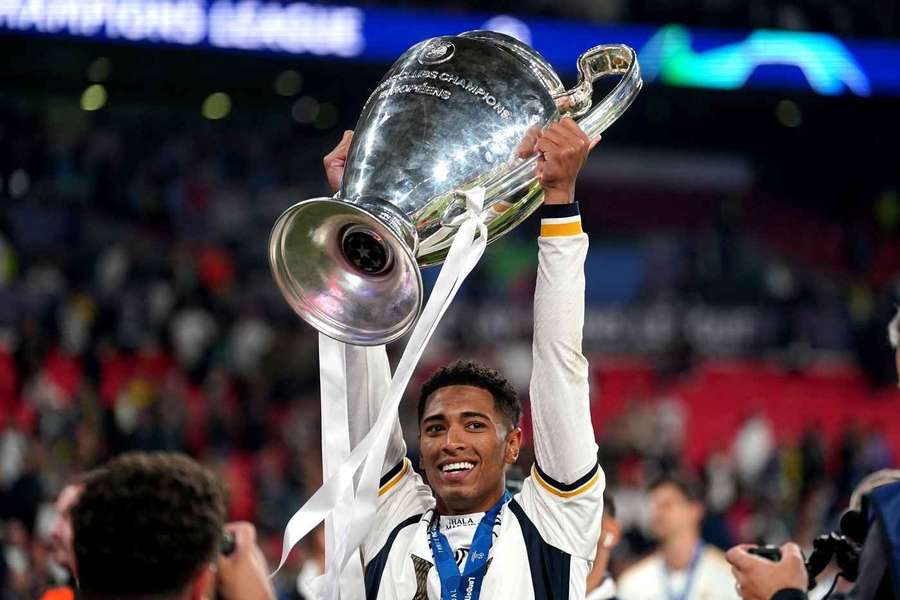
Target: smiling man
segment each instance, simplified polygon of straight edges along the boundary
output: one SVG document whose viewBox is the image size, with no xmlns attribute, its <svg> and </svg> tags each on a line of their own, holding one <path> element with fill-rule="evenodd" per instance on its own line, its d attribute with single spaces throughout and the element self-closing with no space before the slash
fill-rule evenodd
<svg viewBox="0 0 900 600">
<path fill-rule="evenodd" d="M 590 570 L 600 532 L 604 476 L 599 467 L 589 408 L 588 365 L 581 351 L 584 310 L 584 265 L 588 244 L 574 199 L 575 179 L 593 145 L 572 119 L 563 119 L 523 144 L 523 155 L 539 152 L 539 174 L 545 191 L 534 307 L 533 371 L 530 390 L 536 464 L 515 497 L 506 492 L 505 472 L 518 458 L 522 441 L 519 400 L 508 382 L 495 371 L 473 363 L 458 362 L 437 371 L 422 388 L 418 407 L 421 466 L 428 484 L 412 470 L 398 423 L 387 452 L 375 526 L 362 548 L 367 600 L 464 600 L 510 598 L 518 600 L 584 598 L 586 577 Z M 352 441 L 360 441 L 374 419 L 389 384 L 389 365 L 383 348 L 346 347 Z M 324 161 L 330 184 L 337 190 L 352 136 L 348 131 L 339 145 Z"/>
</svg>

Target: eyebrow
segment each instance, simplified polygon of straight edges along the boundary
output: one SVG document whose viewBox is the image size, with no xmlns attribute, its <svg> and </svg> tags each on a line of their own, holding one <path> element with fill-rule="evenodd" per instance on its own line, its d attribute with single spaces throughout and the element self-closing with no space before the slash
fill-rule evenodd
<svg viewBox="0 0 900 600">
<path fill-rule="evenodd" d="M 492 422 L 494 420 L 487 414 L 475 411 L 465 411 L 460 414 L 462 418 L 481 418 Z M 433 421 L 447 421 L 447 416 L 442 413 L 437 413 L 439 414 L 430 415 L 423 418 L 422 423 Z"/>
<path fill-rule="evenodd" d="M 466 411 L 461 413 L 461 416 L 465 418 L 482 418 L 489 421 L 493 421 L 493 419 L 488 415 L 484 413 L 473 411 Z"/>
</svg>

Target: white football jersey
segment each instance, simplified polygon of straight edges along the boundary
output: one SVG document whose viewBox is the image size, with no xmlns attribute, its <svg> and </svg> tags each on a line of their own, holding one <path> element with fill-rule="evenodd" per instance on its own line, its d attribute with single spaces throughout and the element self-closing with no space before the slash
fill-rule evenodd
<svg viewBox="0 0 900 600">
<path fill-rule="evenodd" d="M 584 314 L 584 264 L 589 240 L 582 230 L 576 204 L 543 208 L 534 312 L 533 369 L 529 393 L 536 463 L 519 492 L 502 509 L 494 526 L 494 538 L 481 591 L 481 599 L 548 600 L 582 600 L 600 534 L 605 477 L 596 460 L 597 450 L 590 418 L 588 364 L 581 351 Z M 375 523 L 362 548 L 367 600 L 441 600 L 441 586 L 426 532 L 434 516 L 435 500 L 431 489 L 411 467 L 398 423 L 395 427 L 385 460 L 387 469 L 382 478 Z M 362 439 L 378 411 L 378 404 L 389 382 L 388 362 L 383 348 L 347 348 L 349 413 L 353 444 Z M 464 565 L 472 538 L 483 513 L 468 515 L 440 516 L 440 526 L 454 552 L 458 565 Z"/>
<path fill-rule="evenodd" d="M 600 528 L 603 489 L 605 484 L 603 472 L 596 465 L 580 480 L 566 486 L 550 480 L 535 468 L 523 483 L 522 490 L 501 510 L 494 528 L 494 538 L 481 593 L 483 599 L 512 598 L 519 600 L 582 599 L 585 595 L 586 579 L 591 567 Z M 407 458 L 392 477 L 385 480 L 377 525 L 364 549 L 366 600 L 441 600 L 441 586 L 428 540 L 427 529 L 432 519 L 435 502 L 431 490 L 412 469 Z M 441 518 L 441 527 L 455 553 L 458 565 L 464 565 L 474 532 L 484 513 Z"/>
</svg>

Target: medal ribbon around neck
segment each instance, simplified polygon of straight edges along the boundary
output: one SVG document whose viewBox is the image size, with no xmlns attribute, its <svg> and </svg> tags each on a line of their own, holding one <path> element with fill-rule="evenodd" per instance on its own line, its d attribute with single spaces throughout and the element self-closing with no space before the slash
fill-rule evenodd
<svg viewBox="0 0 900 600">
<path fill-rule="evenodd" d="M 451 546 L 445 535 L 440 531 L 439 518 L 436 513 L 428 529 L 428 535 L 437 570 L 441 583 L 441 600 L 478 600 L 487 567 L 488 555 L 493 543 L 493 530 L 497 517 L 503 506 L 511 500 L 511 494 L 506 490 L 503 495 L 493 507 L 484 515 L 476 529 L 462 574 L 458 569 Z"/>
</svg>

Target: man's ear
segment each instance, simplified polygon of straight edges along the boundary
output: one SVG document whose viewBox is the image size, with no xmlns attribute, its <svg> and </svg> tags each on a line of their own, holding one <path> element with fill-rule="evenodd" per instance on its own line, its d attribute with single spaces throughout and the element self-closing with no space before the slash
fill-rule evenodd
<svg viewBox="0 0 900 600">
<path fill-rule="evenodd" d="M 523 435 L 521 428 L 515 427 L 506 435 L 506 448 L 504 460 L 507 464 L 515 464 L 518 459 L 521 447 Z"/>
<path fill-rule="evenodd" d="M 621 538 L 621 527 L 615 518 L 608 516 L 604 516 L 602 522 L 602 531 L 600 541 L 603 548 L 610 550 L 618 544 Z"/>
<path fill-rule="evenodd" d="M 215 582 L 216 584 L 215 569 L 211 564 L 201 569 L 194 579 L 190 582 L 186 598 L 189 600 L 214 600 L 216 597 Z"/>
</svg>

